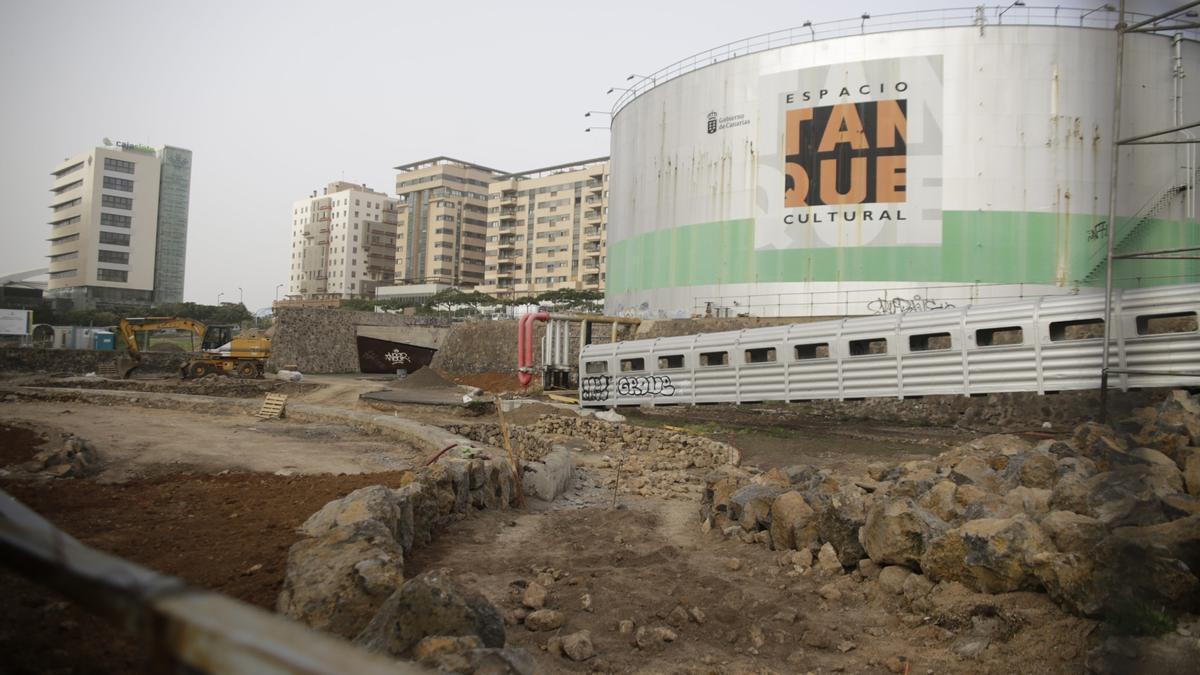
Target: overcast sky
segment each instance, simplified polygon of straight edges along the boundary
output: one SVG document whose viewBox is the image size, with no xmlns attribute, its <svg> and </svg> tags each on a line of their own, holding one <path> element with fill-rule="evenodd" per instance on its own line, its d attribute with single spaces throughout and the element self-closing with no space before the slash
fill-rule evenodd
<svg viewBox="0 0 1200 675">
<path fill-rule="evenodd" d="M 268 306 L 288 274 L 291 204 L 333 180 L 344 179 L 392 193 L 395 165 L 442 154 L 512 171 L 608 155 L 608 131 L 583 133 L 588 123 L 607 126 L 604 116 L 584 119 L 583 112 L 610 108 L 609 86 L 621 86 L 629 73 L 648 73 L 691 54 L 744 37 L 816 21 L 900 10 L 897 3 L 865 0 L 853 5 L 785 0 L 610 1 L 593 3 L 510 0 L 506 2 L 328 2 L 18 1 L 5 2 L 0 29 L 0 146 L 6 159 L 0 166 L 1 229 L 0 275 L 46 265 L 49 171 L 59 160 L 110 139 L 155 145 L 171 144 L 194 151 L 185 300 L 208 303 L 238 299 L 239 286 L 251 311 Z M 970 2 L 914 1 L 903 9 L 969 6 Z"/>
</svg>

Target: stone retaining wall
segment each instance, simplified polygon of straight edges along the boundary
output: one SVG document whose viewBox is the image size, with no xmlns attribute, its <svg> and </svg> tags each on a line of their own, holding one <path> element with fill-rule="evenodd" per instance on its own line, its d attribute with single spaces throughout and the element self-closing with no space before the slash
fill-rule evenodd
<svg viewBox="0 0 1200 675">
<path fill-rule="evenodd" d="M 68 373 L 80 375 L 90 372 L 95 372 L 100 364 L 114 361 L 121 352 L 113 351 L 23 348 L 0 348 L 0 372 L 13 372 Z M 138 368 L 138 373 L 177 373 L 179 368 L 186 359 L 186 354 L 180 353 L 143 352 L 142 365 Z"/>
<path fill-rule="evenodd" d="M 314 373 L 359 373 L 359 365 L 356 340 L 359 326 L 409 328 L 412 336 L 402 340 L 421 346 L 438 347 L 434 342 L 441 342 L 451 325 L 449 320 L 441 317 L 418 316 L 330 309 L 285 309 L 278 312 L 272 344 L 272 355 L 268 362 L 268 369 L 277 370 L 286 365 L 296 365 L 300 371 Z"/>
</svg>

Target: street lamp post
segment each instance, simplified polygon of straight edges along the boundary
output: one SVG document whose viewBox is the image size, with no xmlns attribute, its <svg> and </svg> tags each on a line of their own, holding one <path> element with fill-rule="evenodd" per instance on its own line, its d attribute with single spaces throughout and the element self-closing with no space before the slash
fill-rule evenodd
<svg viewBox="0 0 1200 675">
<path fill-rule="evenodd" d="M 224 294 L 223 292 L 219 292 L 217 298 L 217 305 L 220 306 L 221 302 L 221 298 L 222 298 Z"/>
<path fill-rule="evenodd" d="M 276 286 L 275 291 L 275 301 L 277 302 L 279 299 L 279 295 L 280 289 L 285 285 L 281 283 Z"/>
<path fill-rule="evenodd" d="M 244 304 L 244 295 L 242 287 L 238 287 L 239 293 L 239 304 L 245 305 Z"/>
</svg>

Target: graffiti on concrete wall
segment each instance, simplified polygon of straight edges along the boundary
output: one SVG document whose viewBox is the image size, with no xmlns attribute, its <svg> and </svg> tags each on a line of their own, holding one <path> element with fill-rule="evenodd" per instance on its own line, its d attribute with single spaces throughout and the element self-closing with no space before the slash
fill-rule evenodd
<svg viewBox="0 0 1200 675">
<path fill-rule="evenodd" d="M 867 308 L 872 314 L 881 315 L 902 314 L 955 308 L 954 304 L 930 298 L 925 298 L 919 295 L 914 295 L 910 298 L 878 298 L 869 302 Z"/>
</svg>

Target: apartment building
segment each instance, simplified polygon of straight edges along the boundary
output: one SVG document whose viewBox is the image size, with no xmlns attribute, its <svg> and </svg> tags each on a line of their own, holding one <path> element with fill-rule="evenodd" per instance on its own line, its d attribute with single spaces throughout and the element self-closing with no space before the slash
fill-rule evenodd
<svg viewBox="0 0 1200 675">
<path fill-rule="evenodd" d="M 77 308 L 173 303 L 182 302 L 185 269 L 192 151 L 170 146 L 152 147 L 128 143 L 114 143 L 105 138 L 105 143 L 65 159 L 52 170 L 47 297 L 69 301 Z"/>
<path fill-rule="evenodd" d="M 338 181 L 329 184 L 318 194 L 314 190 L 310 197 L 294 202 L 288 298 L 294 300 L 373 298 L 376 287 L 393 285 L 396 256 L 397 200 L 360 184 Z"/>
<path fill-rule="evenodd" d="M 396 284 L 448 284 L 462 288 L 483 285 L 488 217 L 488 186 L 498 177 L 506 173 L 499 170 L 442 156 L 396 166 L 397 225 L 395 273 Z"/>
<path fill-rule="evenodd" d="M 488 190 L 488 214 L 486 263 L 482 291 L 500 297 L 530 295 L 562 289 L 603 291 L 605 282 L 606 236 L 609 160 L 603 157 L 502 176 L 490 183 Z"/>
</svg>

